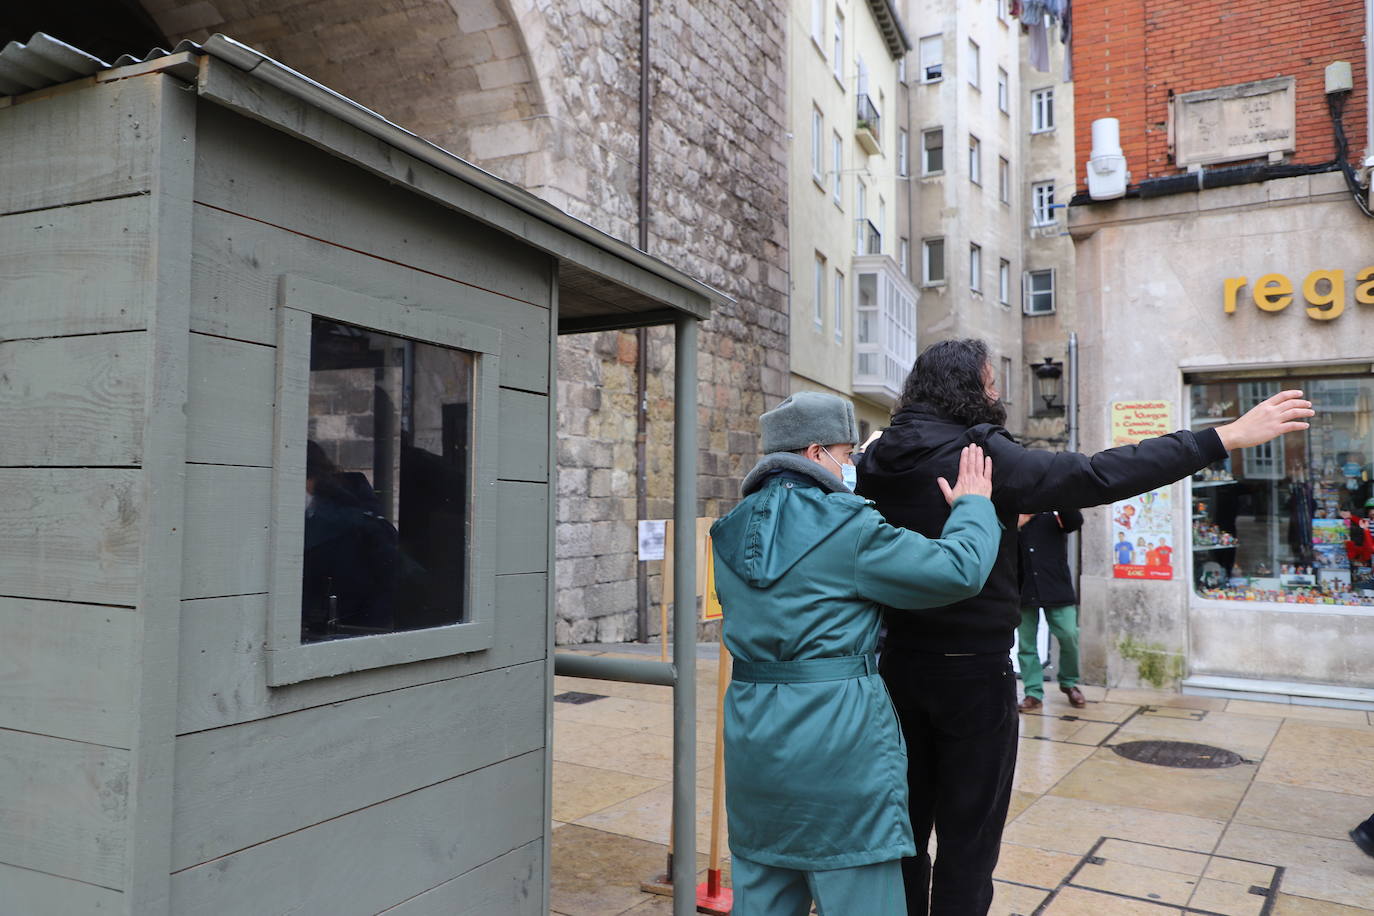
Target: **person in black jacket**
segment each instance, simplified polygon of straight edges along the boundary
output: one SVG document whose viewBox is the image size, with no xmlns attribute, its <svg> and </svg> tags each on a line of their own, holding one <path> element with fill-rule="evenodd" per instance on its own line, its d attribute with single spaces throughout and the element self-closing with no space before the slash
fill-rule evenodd
<svg viewBox="0 0 1374 916">
<path fill-rule="evenodd" d="M 1022 712 L 1040 709 L 1043 704 L 1043 669 L 1037 646 L 1038 627 L 1042 607 L 1049 628 L 1060 647 L 1058 675 L 1059 687 L 1074 708 L 1085 708 L 1086 700 L 1079 689 L 1077 603 L 1076 592 L 1068 565 L 1066 535 L 1080 529 L 1083 523 L 1083 514 L 1075 509 L 1019 515 L 1019 569 L 1021 618 L 1018 634 L 1018 656 L 1024 696 L 1019 708 Z"/>
<path fill-rule="evenodd" d="M 1306 428 L 1312 405 L 1291 389 L 1273 396 L 1230 424 L 1197 433 L 1181 431 L 1092 455 L 1025 449 L 1002 427 L 1006 417 L 985 343 L 967 339 L 934 343 L 917 358 L 889 428 L 863 452 L 858 468 L 858 494 L 873 499 L 888 521 L 936 538 L 948 514 L 934 480 L 956 474 L 961 449 L 970 442 L 981 445 L 994 464 L 993 501 L 1004 529 L 997 562 L 980 595 L 917 615 L 887 615 L 888 639 L 880 665 L 907 738 L 911 815 L 918 855 L 902 861 L 909 914 L 985 914 L 993 894 L 992 878 L 1010 797 L 1018 731 L 1015 684 L 1008 654 L 1020 616 L 1016 552 L 1016 518 L 1020 514 L 1105 504 L 1174 482 L 1240 449 Z M 932 827 L 937 833 L 939 857 L 933 866 L 926 849 Z"/>
</svg>

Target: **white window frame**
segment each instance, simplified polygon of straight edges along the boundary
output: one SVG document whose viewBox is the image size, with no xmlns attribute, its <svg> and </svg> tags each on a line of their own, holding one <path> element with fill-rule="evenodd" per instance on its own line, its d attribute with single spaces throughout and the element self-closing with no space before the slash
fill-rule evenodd
<svg viewBox="0 0 1374 916">
<path fill-rule="evenodd" d="M 845 20 L 842 10 L 837 6 L 834 11 L 834 26 L 832 71 L 836 80 L 844 91 L 845 87 L 843 64 L 845 59 L 844 52 L 844 38 Z"/>
<path fill-rule="evenodd" d="M 834 329 L 834 338 L 837 343 L 842 343 L 844 339 L 844 273 L 837 268 L 834 273 L 832 288 Z"/>
<path fill-rule="evenodd" d="M 1011 175 L 1010 172 L 1010 161 L 1005 157 L 999 156 L 999 199 L 1002 204 L 1010 206 Z"/>
<path fill-rule="evenodd" d="M 899 238 L 898 259 L 899 269 L 904 276 L 910 278 L 910 243 L 908 238 Z"/>
<path fill-rule="evenodd" d="M 969 134 L 969 159 L 968 163 L 970 182 L 981 187 L 981 141 L 975 135 Z"/>
<path fill-rule="evenodd" d="M 1013 387 L 1016 374 L 1014 368 L 1013 360 L 1009 357 L 1002 356 L 1000 360 L 1002 377 L 1001 382 L 1000 399 L 1003 404 L 1010 405 L 1014 403 L 1014 394 Z"/>
<path fill-rule="evenodd" d="M 822 331 L 824 327 L 825 284 L 826 264 L 826 258 L 819 252 L 815 252 L 813 268 L 813 322 L 815 330 Z"/>
<path fill-rule="evenodd" d="M 843 148 L 842 136 L 837 132 L 832 132 L 832 163 L 833 167 L 832 194 L 832 199 L 836 206 L 843 209 L 842 192 L 842 184 L 843 170 L 842 166 Z"/>
<path fill-rule="evenodd" d="M 812 131 L 811 158 L 812 176 L 814 182 L 824 188 L 824 180 L 823 176 L 824 164 L 823 136 L 824 128 L 824 117 L 819 107 L 813 104 L 812 120 L 811 127 Z"/>
<path fill-rule="evenodd" d="M 981 64 L 981 48 L 976 41 L 971 38 L 968 40 L 969 62 L 968 85 L 981 92 L 980 76 Z"/>
<path fill-rule="evenodd" d="M 1033 90 L 1031 94 L 1031 133 L 1035 134 L 1049 132 L 1055 130 L 1054 101 L 1054 86 Z"/>
<path fill-rule="evenodd" d="M 1051 225 L 1055 222 L 1054 199 L 1055 183 L 1051 181 L 1032 183 L 1032 224 L 1038 227 Z"/>
<path fill-rule="evenodd" d="M 947 273 L 945 261 L 945 237 L 933 237 L 922 240 L 922 286 L 929 286 L 944 285 L 947 281 Z M 939 248 L 939 277 L 934 277 L 931 268 L 933 263 L 932 258 L 932 250 L 937 244 Z"/>
<path fill-rule="evenodd" d="M 898 176 L 903 177 L 909 177 L 910 173 L 909 160 L 909 131 L 905 128 L 899 128 L 897 139 L 897 156 Z"/>
<path fill-rule="evenodd" d="M 970 288 L 972 292 L 981 294 L 982 290 L 981 282 L 982 278 L 981 263 L 982 247 L 976 243 L 970 243 L 969 254 Z"/>
<path fill-rule="evenodd" d="M 266 666 L 267 684 L 278 686 L 357 671 L 485 650 L 494 644 L 496 576 L 494 538 L 478 536 L 468 543 L 465 621 L 457 624 L 364 637 L 308 643 L 301 642 L 302 579 L 306 504 L 305 458 L 309 416 L 309 378 L 312 320 L 315 316 L 387 334 L 470 352 L 474 355 L 473 460 L 468 494 L 473 532 L 491 532 L 496 529 L 497 433 L 501 421 L 499 411 L 501 331 L 468 320 L 383 300 L 288 273 L 283 279 L 281 303 L 277 310 L 277 405 L 274 432 Z"/>
<path fill-rule="evenodd" d="M 1011 265 L 1007 259 L 999 259 L 998 294 L 998 302 L 1004 306 L 1009 305 Z"/>
<path fill-rule="evenodd" d="M 879 194 L 877 204 L 877 215 L 876 226 L 879 236 L 879 252 L 870 252 L 870 254 L 881 254 L 883 247 L 883 240 L 886 236 L 886 204 L 883 195 Z"/>
<path fill-rule="evenodd" d="M 899 85 L 904 85 L 908 82 L 907 71 L 907 58 L 904 53 L 897 61 L 897 80 Z"/>
<path fill-rule="evenodd" d="M 1009 12 L 1008 0 L 997 0 L 996 5 L 996 18 L 1005 25 L 1008 18 Z"/>
<path fill-rule="evenodd" d="M 827 3 L 823 0 L 812 0 L 811 13 L 811 39 L 817 50 L 824 59 L 826 55 L 826 50 L 824 46 L 825 14 Z"/>
<path fill-rule="evenodd" d="M 855 220 L 856 234 L 855 255 L 864 255 L 866 243 L 864 224 L 867 220 L 867 186 L 860 176 L 855 175 L 855 197 L 856 215 Z"/>
<path fill-rule="evenodd" d="M 1004 114 L 1009 114 L 1009 75 L 1005 68 L 997 67 L 997 102 L 999 110 Z"/>
<path fill-rule="evenodd" d="M 1056 277 L 1054 268 L 1037 270 L 1027 270 L 1023 276 L 1023 313 L 1027 315 L 1042 315 L 1053 314 L 1056 309 L 1055 292 Z M 1038 291 L 1034 290 L 1034 277 L 1046 275 L 1050 278 L 1049 289 Z M 1049 299 L 1049 308 L 1036 310 L 1033 306 L 1035 295 L 1045 295 L 1047 292 Z"/>
<path fill-rule="evenodd" d="M 922 176 L 942 175 L 944 171 L 945 147 L 942 127 L 935 127 L 922 130 L 921 155 L 922 160 L 921 171 Z M 940 138 L 940 169 L 930 169 L 929 148 L 926 141 L 926 137 L 933 134 L 938 134 Z"/>
<path fill-rule="evenodd" d="M 943 80 L 943 34 L 936 34 L 922 37 L 918 44 L 920 59 L 920 84 L 931 84 Z"/>
</svg>

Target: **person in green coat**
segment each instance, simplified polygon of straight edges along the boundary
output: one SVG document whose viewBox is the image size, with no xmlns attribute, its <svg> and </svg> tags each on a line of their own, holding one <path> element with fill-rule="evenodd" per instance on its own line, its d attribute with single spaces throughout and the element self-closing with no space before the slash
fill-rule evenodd
<svg viewBox="0 0 1374 916">
<path fill-rule="evenodd" d="M 938 482 L 953 510 L 938 540 L 887 524 L 870 501 L 852 494 L 852 452 L 858 440 L 851 403 L 832 395 L 803 391 L 760 417 L 764 456 L 744 480 L 742 503 L 711 527 L 716 591 L 724 610 L 723 641 L 736 662 L 725 702 L 724 750 L 735 916 L 806 916 L 814 899 L 822 916 L 901 916 L 906 913 L 900 858 L 915 854 L 908 813 L 906 748 L 875 658 L 883 607 L 915 611 L 963 600 L 980 592 L 996 558 L 1002 531 L 991 502 L 991 464 L 976 445 L 964 449 L 956 483 Z"/>
</svg>

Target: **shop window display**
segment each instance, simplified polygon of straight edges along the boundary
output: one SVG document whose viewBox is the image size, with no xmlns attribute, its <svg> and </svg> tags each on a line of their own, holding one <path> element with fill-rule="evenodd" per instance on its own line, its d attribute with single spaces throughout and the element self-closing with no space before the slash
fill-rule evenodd
<svg viewBox="0 0 1374 916">
<path fill-rule="evenodd" d="M 1374 381 L 1366 376 L 1214 382 L 1191 386 L 1191 427 L 1198 431 L 1227 423 L 1279 390 L 1301 388 L 1318 409 L 1309 429 L 1254 448 L 1239 450 L 1192 477 L 1190 502 L 1194 588 L 1200 596 L 1215 599 L 1301 604 L 1374 606 L 1374 532 L 1374 487 L 1370 457 L 1374 456 Z"/>
</svg>

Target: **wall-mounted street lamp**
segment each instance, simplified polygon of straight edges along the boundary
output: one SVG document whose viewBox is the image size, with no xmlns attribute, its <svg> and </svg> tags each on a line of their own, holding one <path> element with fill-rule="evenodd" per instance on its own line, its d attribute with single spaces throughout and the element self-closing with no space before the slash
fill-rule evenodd
<svg viewBox="0 0 1374 916">
<path fill-rule="evenodd" d="M 1046 356 L 1042 364 L 1036 365 L 1033 370 L 1036 378 L 1036 384 L 1037 394 L 1045 404 L 1045 413 L 1053 413 L 1058 409 L 1062 409 L 1061 392 L 1062 367 L 1054 362 L 1052 357 Z"/>
</svg>

